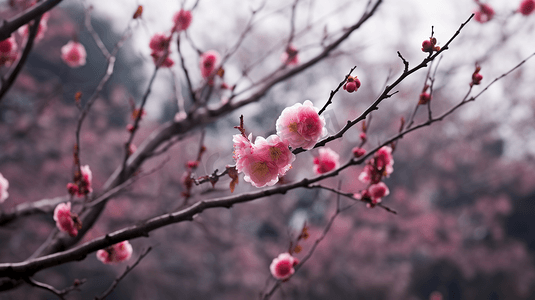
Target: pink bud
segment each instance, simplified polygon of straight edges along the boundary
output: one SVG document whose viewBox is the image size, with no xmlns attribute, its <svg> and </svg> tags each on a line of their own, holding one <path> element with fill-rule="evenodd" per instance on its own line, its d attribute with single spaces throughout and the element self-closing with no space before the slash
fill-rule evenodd
<svg viewBox="0 0 535 300">
<path fill-rule="evenodd" d="M 355 158 L 361 157 L 361 156 L 365 155 L 366 151 L 365 149 L 358 147 L 356 147 L 352 149 L 353 154 Z"/>
<path fill-rule="evenodd" d="M 201 59 L 200 66 L 202 77 L 205 78 L 209 77 L 219 65 L 220 57 L 219 53 L 214 50 L 210 50 L 202 54 Z"/>
<path fill-rule="evenodd" d="M 114 264 L 122 262 L 127 260 L 131 258 L 133 251 L 131 244 L 127 241 L 123 241 L 113 245 L 107 248 L 103 249 L 97 251 L 96 255 L 99 260 L 105 264 Z"/>
<path fill-rule="evenodd" d="M 82 227 L 80 223 L 74 221 L 73 217 L 76 217 L 71 212 L 71 202 L 61 203 L 57 205 L 55 209 L 53 218 L 56 222 L 56 225 L 58 229 L 69 234 L 69 235 L 73 237 L 77 235 L 79 227 Z"/>
<path fill-rule="evenodd" d="M 472 84 L 474 85 L 478 85 L 480 84 L 482 79 L 483 79 L 483 76 L 482 75 L 478 73 L 474 73 L 472 76 Z"/>
<path fill-rule="evenodd" d="M 434 50 L 434 46 L 430 40 L 424 40 L 422 43 L 422 50 L 423 52 L 427 52 L 432 53 Z"/>
<path fill-rule="evenodd" d="M 419 99 L 419 100 L 418 104 L 421 105 L 427 104 L 431 99 L 431 95 L 428 93 L 424 92 L 420 94 Z"/>
<path fill-rule="evenodd" d="M 365 132 L 361 132 L 360 134 L 360 138 L 362 141 L 366 141 L 367 139 L 367 134 Z"/>
<path fill-rule="evenodd" d="M 486 4 L 479 4 L 479 10 L 474 13 L 475 14 L 474 19 L 480 23 L 484 23 L 490 21 L 493 17 L 495 13 L 493 9 L 490 5 Z"/>
<path fill-rule="evenodd" d="M 535 9 L 535 0 L 526 0 L 522 1 L 519 8 L 519 12 L 526 16 L 532 13 Z"/>
<path fill-rule="evenodd" d="M 357 88 L 357 86 L 355 82 L 347 82 L 343 87 L 346 91 L 350 93 L 354 92 Z"/>
</svg>

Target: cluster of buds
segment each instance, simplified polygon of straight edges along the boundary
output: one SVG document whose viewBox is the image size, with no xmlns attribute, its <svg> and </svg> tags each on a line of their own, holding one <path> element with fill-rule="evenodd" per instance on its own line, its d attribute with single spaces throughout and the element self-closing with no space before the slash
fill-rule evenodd
<svg viewBox="0 0 535 300">
<path fill-rule="evenodd" d="M 441 47 L 437 46 L 436 47 L 437 42 L 436 38 L 432 37 L 430 37 L 429 40 L 424 40 L 422 43 L 422 49 L 421 49 L 423 52 L 432 53 L 435 51 L 439 51 Z"/>
<path fill-rule="evenodd" d="M 368 188 L 358 193 L 354 194 L 355 198 L 367 203 L 367 206 L 371 208 L 375 206 L 381 202 L 381 199 L 389 194 L 389 190 L 385 183 L 382 182 L 382 179 L 389 176 L 393 171 L 393 166 L 394 162 L 392 154 L 392 148 L 388 146 L 383 146 L 375 153 L 374 157 L 369 160 L 359 176 L 360 182 L 369 183 Z"/>
<path fill-rule="evenodd" d="M 361 84 L 360 80 L 356 77 L 358 76 L 352 77 L 354 76 L 348 76 L 347 80 L 343 87 L 343 89 L 350 93 L 357 91 Z"/>
<path fill-rule="evenodd" d="M 380 182 L 371 185 L 366 189 L 359 193 L 354 194 L 355 198 L 367 203 L 367 207 L 372 208 L 381 203 L 383 197 L 387 196 L 390 192 L 388 188 L 384 182 Z"/>
<path fill-rule="evenodd" d="M 473 74 L 472 75 L 472 80 L 469 86 L 478 85 L 480 84 L 483 77 L 479 72 L 480 72 L 481 68 L 479 65 L 476 65 L 476 68 Z"/>
<path fill-rule="evenodd" d="M 426 84 L 423 89 L 420 95 L 419 96 L 419 100 L 418 105 L 424 105 L 430 102 L 431 98 L 432 98 L 430 94 L 427 91 L 429 87 L 430 86 Z"/>
<path fill-rule="evenodd" d="M 74 183 L 68 183 L 67 186 L 68 193 L 71 195 L 77 195 L 78 197 L 82 197 L 92 192 L 92 173 L 88 165 L 80 166 L 80 173 L 76 172 L 74 179 Z"/>
<path fill-rule="evenodd" d="M 104 249 L 98 250 L 96 254 L 98 260 L 105 264 L 114 264 L 122 262 L 127 260 L 131 258 L 133 250 L 131 244 L 127 241 L 123 241 L 113 245 Z"/>
</svg>

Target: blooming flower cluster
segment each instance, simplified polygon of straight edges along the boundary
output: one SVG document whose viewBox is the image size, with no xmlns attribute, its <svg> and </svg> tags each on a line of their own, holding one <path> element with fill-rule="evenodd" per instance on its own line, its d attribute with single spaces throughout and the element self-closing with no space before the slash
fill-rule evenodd
<svg viewBox="0 0 535 300">
<path fill-rule="evenodd" d="M 9 195 L 7 191 L 8 187 L 9 187 L 9 183 L 7 179 L 3 177 L 3 176 L 0 172 L 0 203 L 2 203 L 7 199 Z"/>
<path fill-rule="evenodd" d="M 0 67 L 5 65 L 9 66 L 17 59 L 18 55 L 17 48 L 18 50 L 17 44 L 12 36 L 2 41 L 0 41 Z"/>
<path fill-rule="evenodd" d="M 77 235 L 79 229 L 81 229 L 82 225 L 77 215 L 71 212 L 71 202 L 61 203 L 57 205 L 54 211 L 53 219 L 56 221 L 56 225 L 59 230 L 67 233 L 73 237 Z"/>
<path fill-rule="evenodd" d="M 380 203 L 383 197 L 389 195 L 389 190 L 385 183 L 381 181 L 383 177 L 388 177 L 393 171 L 393 167 L 394 161 L 392 155 L 392 148 L 388 146 L 382 146 L 375 154 L 373 158 L 369 160 L 359 176 L 359 181 L 370 184 L 367 189 L 354 195 L 355 198 L 367 202 L 368 207 L 373 207 L 379 203 Z"/>
<path fill-rule="evenodd" d="M 72 68 L 80 67 L 86 64 L 86 58 L 87 54 L 85 48 L 81 43 L 73 41 L 69 41 L 68 43 L 61 48 L 61 58 L 66 64 Z"/>
<path fill-rule="evenodd" d="M 93 191 L 92 186 L 92 173 L 88 165 L 85 165 L 80 167 L 81 173 L 81 178 L 80 182 L 76 183 L 68 183 L 67 185 L 67 189 L 69 193 L 69 194 L 74 195 L 78 195 L 76 196 L 81 197 Z"/>
<path fill-rule="evenodd" d="M 98 250 L 96 254 L 97 258 L 104 264 L 114 264 L 122 262 L 127 260 L 131 258 L 133 250 L 131 244 L 127 241 L 123 241 L 118 243 L 104 249 Z"/>
<path fill-rule="evenodd" d="M 319 155 L 313 159 L 314 166 L 314 170 L 316 174 L 321 174 L 326 173 L 338 168 L 339 164 L 339 156 L 336 152 L 329 148 L 319 148 Z"/>
<path fill-rule="evenodd" d="M 318 115 L 318 109 L 314 107 L 311 101 L 307 100 L 302 104 L 298 103 L 283 110 L 280 117 L 276 120 L 277 135 L 271 135 L 266 139 L 259 137 L 252 143 L 252 135 L 246 136 L 241 125 L 239 128 L 242 134 L 233 136 L 234 148 L 234 156 L 237 171 L 245 174 L 244 180 L 256 187 L 271 186 L 278 182 L 279 176 L 283 176 L 291 167 L 291 163 L 296 159 L 289 147 L 294 149 L 301 147 L 306 150 L 312 149 L 319 139 L 326 134 L 325 121 L 323 117 Z M 321 167 L 321 170 L 325 170 L 330 167 L 331 163 L 325 162 L 325 166 Z M 332 159 L 332 155 L 325 159 Z"/>
<path fill-rule="evenodd" d="M 276 258 L 274 258 L 270 266 L 270 270 L 273 277 L 280 280 L 285 280 L 295 273 L 294 267 L 300 262 L 289 253 L 282 253 Z"/>
</svg>

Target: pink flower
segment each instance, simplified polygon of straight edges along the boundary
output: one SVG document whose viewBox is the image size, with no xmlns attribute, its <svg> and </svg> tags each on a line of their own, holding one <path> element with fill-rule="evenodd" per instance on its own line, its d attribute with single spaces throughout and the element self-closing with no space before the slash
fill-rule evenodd
<svg viewBox="0 0 535 300">
<path fill-rule="evenodd" d="M 315 157 L 313 161 L 314 165 L 314 170 L 316 174 L 321 174 L 326 173 L 336 168 L 338 168 L 339 164 L 339 156 L 336 152 L 329 148 L 319 148 L 319 156 Z"/>
<path fill-rule="evenodd" d="M 202 54 L 201 57 L 200 67 L 202 76 L 204 78 L 208 78 L 214 71 L 218 66 L 220 62 L 220 56 L 218 52 L 214 50 L 209 50 Z"/>
<path fill-rule="evenodd" d="M 182 31 L 187 29 L 190 25 L 192 21 L 192 15 L 190 11 L 182 10 L 178 11 L 173 17 L 174 26 L 174 30 L 178 31 Z"/>
<path fill-rule="evenodd" d="M 301 147 L 306 150 L 312 149 L 319 139 L 327 134 L 327 131 L 325 127 L 325 119 L 321 116 L 318 115 L 319 109 L 314 107 L 311 101 L 307 100 L 302 104 L 298 103 L 290 107 L 284 109 L 276 122 L 277 135 L 279 135 L 282 140 L 287 140 L 293 149 Z"/>
<path fill-rule="evenodd" d="M 10 37 L 2 41 L 0 41 L 0 66 L 6 65 L 9 66 L 16 60 L 18 56 L 17 49 L 18 48 L 16 43 L 14 37 Z"/>
<path fill-rule="evenodd" d="M 475 16 L 474 17 L 475 20 L 481 23 L 484 23 L 490 21 L 493 17 L 495 13 L 493 9 L 490 5 L 486 4 L 479 4 L 479 10 L 474 12 Z"/>
<path fill-rule="evenodd" d="M 61 57 L 64 62 L 68 65 L 73 68 L 82 66 L 86 64 L 86 55 L 87 57 L 86 51 L 83 45 L 77 42 L 70 41 L 61 48 Z"/>
<path fill-rule="evenodd" d="M 353 154 L 355 158 L 361 157 L 362 156 L 366 154 L 366 150 L 365 149 L 358 147 L 356 147 L 352 149 Z"/>
<path fill-rule="evenodd" d="M 168 37 L 162 33 L 157 33 L 152 36 L 149 45 L 150 49 L 152 50 L 151 55 L 155 64 L 160 64 L 157 66 L 167 68 L 174 66 L 174 62 L 169 56 L 169 49 L 170 37 Z"/>
<path fill-rule="evenodd" d="M 389 190 L 385 183 L 381 182 L 374 184 L 372 184 L 368 189 L 372 202 L 372 204 L 376 204 L 381 202 L 381 198 L 386 196 L 389 195 Z"/>
<path fill-rule="evenodd" d="M 233 136 L 234 148 L 234 153 L 233 157 L 236 162 L 236 168 L 238 172 L 242 172 L 244 167 L 245 158 L 252 153 L 252 144 L 249 140 L 253 138 L 251 133 L 248 138 L 244 137 L 241 133 Z"/>
<path fill-rule="evenodd" d="M 42 15 L 41 20 L 38 27 L 36 36 L 34 42 L 36 43 L 43 39 L 44 38 L 44 34 L 47 30 L 47 24 L 49 17 L 49 13 L 47 12 Z M 23 38 L 25 40 L 28 38 L 30 25 L 24 25 L 18 29 L 18 32 Z"/>
<path fill-rule="evenodd" d="M 235 142 L 235 149 L 237 148 L 239 152 L 238 159 L 236 164 L 238 172 L 243 172 L 245 181 L 250 182 L 253 186 L 258 187 L 271 186 L 278 182 L 280 176 L 284 176 L 287 171 L 291 168 L 291 164 L 295 159 L 295 155 L 289 150 L 287 141 L 282 141 L 277 135 L 272 135 L 266 139 L 262 137 L 257 137 L 251 148 L 241 139 Z"/>
<path fill-rule="evenodd" d="M 109 247 L 97 251 L 96 255 L 99 260 L 105 264 L 113 264 L 122 262 L 130 259 L 133 251 L 131 244 L 127 241 L 123 241 Z"/>
<path fill-rule="evenodd" d="M 370 159 L 359 176 L 358 178 L 361 182 L 368 183 L 376 183 L 380 182 L 382 177 L 388 177 L 393 171 L 393 167 L 394 161 L 392 155 L 392 148 L 388 146 L 383 146 L 377 151 L 372 159 Z"/>
<path fill-rule="evenodd" d="M 518 10 L 521 13 L 526 16 L 532 13 L 535 9 L 535 0 L 526 0 L 522 1 Z"/>
<path fill-rule="evenodd" d="M 0 172 L 0 203 L 2 203 L 7 199 L 9 195 L 7 191 L 8 187 L 9 187 L 9 183 L 7 179 L 3 177 L 3 176 Z"/>
<path fill-rule="evenodd" d="M 279 280 L 285 280 L 295 273 L 294 267 L 299 263 L 297 259 L 292 256 L 288 253 L 282 253 L 276 258 L 274 258 L 270 266 L 270 271 L 273 277 Z"/>
<path fill-rule="evenodd" d="M 85 188 L 87 192 L 87 193 L 91 193 L 93 191 L 92 186 L 92 173 L 88 165 L 84 165 L 86 166 L 81 166 L 82 182 L 82 184 Z"/>
<path fill-rule="evenodd" d="M 77 235 L 78 231 L 81 227 L 81 224 L 76 214 L 71 213 L 71 202 L 61 203 L 57 205 L 55 209 L 53 218 L 56 222 L 56 225 L 59 230 L 67 233 L 73 237 Z"/>
<path fill-rule="evenodd" d="M 281 60 L 285 65 L 290 66 L 294 66 L 300 63 L 299 62 L 298 50 L 292 45 L 291 44 L 281 56 Z"/>
</svg>

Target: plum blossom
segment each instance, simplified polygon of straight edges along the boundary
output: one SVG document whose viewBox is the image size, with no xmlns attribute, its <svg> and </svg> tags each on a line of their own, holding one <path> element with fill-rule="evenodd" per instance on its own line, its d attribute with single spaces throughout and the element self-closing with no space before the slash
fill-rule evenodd
<svg viewBox="0 0 535 300">
<path fill-rule="evenodd" d="M 300 262 L 289 253 L 282 253 L 276 258 L 274 258 L 270 266 L 270 271 L 273 277 L 279 280 L 285 280 L 295 273 L 294 267 Z"/>
<path fill-rule="evenodd" d="M 190 11 L 184 10 L 180 10 L 179 12 L 175 13 L 174 17 L 173 15 L 174 29 L 176 31 L 182 31 L 187 29 L 190 25 L 192 21 L 192 15 Z"/>
<path fill-rule="evenodd" d="M 383 146 L 376 152 L 373 158 L 368 161 L 358 178 L 361 182 L 368 183 L 378 183 L 382 177 L 388 177 L 393 171 L 393 167 L 394 161 L 392 155 L 392 148 L 388 146 Z"/>
<path fill-rule="evenodd" d="M 81 179 L 79 183 L 77 184 L 73 183 L 69 183 L 68 182 L 67 187 L 69 194 L 73 195 L 77 195 L 78 197 L 82 197 L 87 194 L 92 192 L 93 191 L 92 186 L 92 173 L 88 165 L 85 165 L 80 167 L 81 175 Z"/>
<path fill-rule="evenodd" d="M 218 52 L 214 50 L 209 50 L 202 54 L 201 57 L 200 67 L 202 76 L 204 78 L 208 78 L 214 71 L 218 66 L 220 62 L 220 56 Z"/>
<path fill-rule="evenodd" d="M 319 148 L 319 155 L 313 159 L 314 166 L 314 170 L 316 174 L 321 174 L 326 173 L 331 171 L 339 166 L 339 156 L 336 152 L 329 148 Z"/>
<path fill-rule="evenodd" d="M 86 58 L 87 54 L 84 46 L 80 43 L 74 41 L 70 41 L 61 48 L 61 58 L 66 64 L 72 68 L 80 67 L 86 64 Z"/>
<path fill-rule="evenodd" d="M 372 204 L 375 204 L 380 203 L 382 198 L 388 195 L 389 195 L 389 190 L 388 188 L 384 182 L 380 182 L 375 184 L 370 185 L 368 189 L 372 202 Z"/>
<path fill-rule="evenodd" d="M 490 5 L 486 4 L 482 4 L 477 1 L 479 5 L 479 10 L 475 11 L 474 14 L 475 14 L 474 19 L 477 21 L 481 23 L 485 23 L 491 20 L 495 14 L 494 10 Z"/>
<path fill-rule="evenodd" d="M 7 179 L 0 173 L 0 203 L 2 203 L 7 199 L 9 195 L 7 191 L 7 190 L 9 187 L 9 183 Z"/>
<path fill-rule="evenodd" d="M 262 137 L 257 137 L 253 145 L 250 143 L 251 135 L 247 139 L 242 135 L 236 135 L 233 137 L 234 145 L 234 157 L 236 161 L 236 168 L 238 172 L 243 172 L 245 176 L 244 180 L 251 183 L 255 187 L 271 186 L 278 182 L 280 176 L 284 176 L 287 171 L 291 168 L 291 164 L 295 159 L 295 155 L 289 150 L 288 143 L 282 140 L 276 135 L 272 135 L 265 139 Z"/>
<path fill-rule="evenodd" d="M 354 147 L 352 150 L 352 152 L 355 158 L 361 157 L 362 156 L 366 154 L 366 150 L 360 147 Z"/>
<path fill-rule="evenodd" d="M 282 63 L 283 63 L 288 66 L 294 66 L 298 64 L 299 64 L 300 59 L 299 61 L 298 51 L 293 45 L 289 45 L 285 52 L 282 53 L 281 58 Z"/>
<path fill-rule="evenodd" d="M 82 225 L 77 215 L 71 212 L 71 202 L 61 203 L 57 205 L 54 211 L 53 219 L 56 221 L 56 225 L 59 230 L 67 233 L 73 237 L 77 235 L 78 231 Z"/>
<path fill-rule="evenodd" d="M 157 66 L 167 68 L 174 66 L 174 62 L 169 56 L 169 46 L 171 38 L 167 36 L 163 33 L 155 33 L 151 38 L 149 45 L 150 49 L 152 50 L 151 55 L 155 64 L 160 64 Z"/>
<path fill-rule="evenodd" d="M 6 65 L 9 66 L 16 60 L 18 56 L 17 49 L 18 49 L 17 44 L 13 36 L 10 37 L 2 41 L 0 41 L 0 66 Z"/>
<path fill-rule="evenodd" d="M 355 76 L 356 77 L 350 76 L 348 76 L 347 81 L 343 86 L 343 89 L 350 93 L 357 91 L 361 84 L 360 80 Z"/>
<path fill-rule="evenodd" d="M 526 16 L 531 14 L 535 9 L 535 0 L 526 0 L 522 1 L 518 10 L 520 13 Z"/>
<path fill-rule="evenodd" d="M 42 15 L 37 31 L 36 38 L 35 36 L 34 42 L 36 43 L 43 39 L 48 27 L 47 25 L 49 17 L 49 13 L 47 12 Z M 29 24 L 23 26 L 18 29 L 18 32 L 23 38 L 25 40 L 28 38 L 30 25 Z"/>
<path fill-rule="evenodd" d="M 306 100 L 303 104 L 297 103 L 290 107 L 284 109 L 276 122 L 277 135 L 279 135 L 282 140 L 287 140 L 293 149 L 301 147 L 306 150 L 312 149 L 319 140 L 321 138 L 327 134 L 327 130 L 325 127 L 325 120 L 323 116 L 318 115 L 319 109 L 313 106 L 312 102 L 310 100 Z"/>
<path fill-rule="evenodd" d="M 98 250 L 96 254 L 97 258 L 104 264 L 114 264 L 122 262 L 130 259 L 133 251 L 131 244 L 127 241 L 123 241 L 118 243 L 104 249 Z"/>
</svg>

